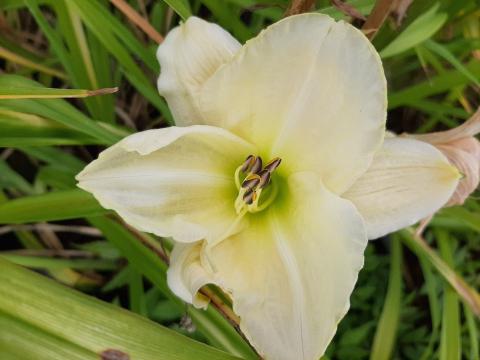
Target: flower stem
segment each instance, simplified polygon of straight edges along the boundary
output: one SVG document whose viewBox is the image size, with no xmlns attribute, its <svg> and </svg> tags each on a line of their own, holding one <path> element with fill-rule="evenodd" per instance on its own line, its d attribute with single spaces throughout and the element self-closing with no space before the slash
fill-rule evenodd
<svg viewBox="0 0 480 360">
<path fill-rule="evenodd" d="M 455 272 L 428 244 L 421 235 L 415 234 L 413 229 L 400 231 L 401 238 L 405 245 L 418 256 L 425 259 L 434 266 L 437 270 L 452 287 L 469 307 L 476 316 L 480 318 L 480 295 L 464 281 L 462 277 Z"/>
</svg>

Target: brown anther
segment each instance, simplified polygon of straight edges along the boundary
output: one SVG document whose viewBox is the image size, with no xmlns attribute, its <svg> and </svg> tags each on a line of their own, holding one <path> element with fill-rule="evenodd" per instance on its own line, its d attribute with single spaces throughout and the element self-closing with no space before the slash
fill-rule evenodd
<svg viewBox="0 0 480 360">
<path fill-rule="evenodd" d="M 261 171 L 258 175 L 260 178 L 259 185 L 258 183 L 258 188 L 261 189 L 265 187 L 269 184 L 271 176 L 271 172 L 267 169 L 265 167 L 265 169 Z"/>
<path fill-rule="evenodd" d="M 282 160 L 281 159 L 277 157 L 278 158 L 275 158 L 270 161 L 265 165 L 264 170 L 266 170 L 270 173 L 272 173 L 280 164 Z"/>
<path fill-rule="evenodd" d="M 255 156 L 251 155 L 248 155 L 246 159 L 241 168 L 241 171 L 244 173 L 248 173 L 255 161 Z"/>
<path fill-rule="evenodd" d="M 256 194 L 255 190 L 249 189 L 243 196 L 243 201 L 248 205 L 252 204 L 255 200 L 256 198 Z"/>
<path fill-rule="evenodd" d="M 261 181 L 261 179 L 259 175 L 255 174 L 249 174 L 242 183 L 241 187 L 244 188 L 246 188 L 248 190 L 255 189 Z"/>
<path fill-rule="evenodd" d="M 262 170 L 262 160 L 260 156 L 257 156 L 250 170 L 251 173 L 256 174 Z"/>
</svg>

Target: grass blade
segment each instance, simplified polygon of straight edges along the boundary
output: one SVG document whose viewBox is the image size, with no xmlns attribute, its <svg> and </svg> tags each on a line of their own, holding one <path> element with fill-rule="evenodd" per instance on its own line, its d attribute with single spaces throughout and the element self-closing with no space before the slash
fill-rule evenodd
<svg viewBox="0 0 480 360">
<path fill-rule="evenodd" d="M 69 289 L 39 275 L 13 265 L 0 258 L 0 293 L 9 295 L 0 297 L 0 328 L 10 330 L 0 332 L 0 354 L 3 359 L 7 358 L 21 360 L 26 359 L 47 360 L 97 360 L 107 349 L 115 349 L 129 355 L 130 359 L 141 360 L 161 359 L 168 360 L 198 359 L 219 360 L 234 359 L 234 357 L 177 334 L 150 321 L 118 308 Z"/>
<path fill-rule="evenodd" d="M 51 88 L 29 87 L 0 86 L 0 99 L 43 99 L 66 98 L 82 98 L 101 95 L 111 94 L 119 90 L 117 88 L 107 88 L 94 90 L 74 89 L 59 89 Z"/>
<path fill-rule="evenodd" d="M 34 256 L 14 255 L 16 254 L 1 253 L 0 256 L 1 257 L 13 263 L 27 267 L 33 268 L 53 270 L 68 268 L 82 270 L 87 270 L 91 269 L 96 270 L 114 270 L 118 268 L 118 264 L 114 261 L 106 259 L 66 259 L 46 257 Z"/>
<path fill-rule="evenodd" d="M 166 280 L 166 275 L 167 265 L 156 255 L 120 224 L 110 219 L 103 217 L 97 217 L 88 219 L 92 224 L 103 232 L 108 241 L 115 245 L 127 259 L 133 268 L 144 276 L 156 286 L 171 301 L 182 311 L 186 311 L 200 331 L 209 341 L 214 346 L 247 359 L 257 359 L 256 355 L 227 321 L 215 310 L 210 305 L 206 311 L 196 309 L 190 305 L 185 304 L 172 293 L 168 287 Z"/>
<path fill-rule="evenodd" d="M 478 78 L 456 58 L 454 54 L 453 54 L 444 46 L 432 40 L 427 40 L 424 44 L 425 47 L 443 58 L 451 64 L 455 68 L 476 85 L 480 86 Z"/>
<path fill-rule="evenodd" d="M 433 36 L 444 24 L 448 17 L 446 13 L 437 13 L 438 7 L 438 3 L 431 8 L 431 9 L 420 16 L 414 21 L 397 37 L 382 50 L 380 52 L 380 56 L 385 59 L 401 53 L 412 48 Z"/>
<path fill-rule="evenodd" d="M 442 322 L 440 349 L 439 360 L 461 360 L 461 343 L 460 320 L 460 305 L 457 294 L 453 288 L 449 285 L 445 283 L 444 290 L 444 296 Z M 435 232 L 441 255 L 444 260 L 449 266 L 453 267 L 453 252 L 451 243 L 455 239 L 450 238 L 446 232 L 439 230 Z"/>
<path fill-rule="evenodd" d="M 70 219 L 101 215 L 108 212 L 101 207 L 92 195 L 79 189 L 72 190 L 58 191 L 40 195 L 29 196 L 9 201 L 0 205 L 0 224 L 19 224 L 32 222 L 51 221 Z"/>
<path fill-rule="evenodd" d="M 83 133 L 98 139 L 103 143 L 109 145 L 118 141 L 122 136 L 111 128 L 107 128 L 108 124 L 101 124 L 93 120 L 64 100 L 62 99 L 8 99 L 4 100 L 0 100 L 0 105 L 14 111 L 33 114 L 53 120 L 65 126 Z M 32 88 L 45 89 L 39 83 L 23 77 L 15 75 L 0 75 L 0 88 L 13 88 L 17 87 L 28 88 Z"/>
<path fill-rule="evenodd" d="M 370 360 L 386 360 L 391 359 L 394 348 L 401 311 L 402 295 L 402 276 L 401 272 L 402 262 L 402 248 L 399 236 L 393 235 L 391 239 L 390 271 L 388 288 L 382 312 L 376 330 L 371 353 Z"/>
<path fill-rule="evenodd" d="M 399 232 L 405 245 L 418 256 L 422 256 L 430 262 L 433 266 L 455 290 L 462 299 L 469 307 L 477 317 L 480 317 L 480 295 L 471 287 L 467 283 L 422 239 L 417 236 L 410 230 L 403 230 Z"/>
<path fill-rule="evenodd" d="M 168 4 L 183 20 L 186 20 L 191 14 L 191 10 L 188 1 L 184 0 L 164 0 L 164 2 Z"/>
</svg>

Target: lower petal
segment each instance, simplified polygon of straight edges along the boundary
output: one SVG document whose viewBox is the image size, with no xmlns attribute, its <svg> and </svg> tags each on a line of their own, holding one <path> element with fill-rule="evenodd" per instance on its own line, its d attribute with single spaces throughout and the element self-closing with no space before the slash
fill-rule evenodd
<svg viewBox="0 0 480 360">
<path fill-rule="evenodd" d="M 363 253 L 367 240 L 361 218 L 351 203 L 327 191 L 315 175 L 303 173 L 290 177 L 288 181 L 288 196 L 272 209 L 251 216 L 247 229 L 227 239 L 211 250 L 206 258 L 197 253 L 196 263 L 184 262 L 182 271 L 183 279 L 171 275 L 170 279 L 184 282 L 183 289 L 192 284 L 193 268 L 197 269 L 196 278 L 203 275 L 206 282 L 216 283 L 232 296 L 234 310 L 241 318 L 241 328 L 258 352 L 267 359 L 283 360 L 302 359 L 315 360 L 322 355 L 334 335 L 337 325 L 349 307 L 349 298 L 363 263 Z M 182 267 L 172 263 L 171 272 L 178 272 Z M 170 283 L 176 293 L 181 286 Z M 189 245 L 192 252 L 202 250 Z M 196 286 L 189 286 L 190 291 L 196 291 Z M 213 267 L 214 271 L 204 270 Z"/>
<path fill-rule="evenodd" d="M 457 186 L 460 175 L 456 168 L 452 166 L 441 152 L 431 145 L 421 141 L 404 138 L 386 138 L 382 148 L 376 155 L 371 166 L 342 197 L 348 199 L 354 203 L 364 219 L 369 239 L 377 238 L 411 225 L 432 214 L 445 204 L 451 197 Z"/>
</svg>

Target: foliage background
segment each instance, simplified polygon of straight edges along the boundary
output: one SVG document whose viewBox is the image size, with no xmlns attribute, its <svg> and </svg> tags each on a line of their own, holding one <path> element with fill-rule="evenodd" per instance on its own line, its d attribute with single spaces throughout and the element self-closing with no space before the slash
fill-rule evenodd
<svg viewBox="0 0 480 360">
<path fill-rule="evenodd" d="M 132 0 L 127 2 L 143 21 L 138 28 L 119 8 L 123 1 L 91 0 L 0 0 L 0 257 L 0 357 L 7 359 L 65 359 L 59 350 L 49 354 L 48 349 L 69 349 L 69 358 L 87 359 L 108 343 L 123 347 L 136 359 L 228 358 L 225 354 L 175 336 L 160 327 L 115 310 L 120 306 L 191 338 L 246 359 L 256 356 L 221 313 L 229 314 L 228 301 L 214 288 L 203 289 L 217 304 L 204 313 L 182 303 L 171 294 L 165 283 L 165 257 L 171 245 L 170 240 L 139 233 L 99 206 L 91 196 L 75 188 L 74 175 L 101 150 L 129 133 L 174 124 L 164 101 L 154 87 L 159 70 L 155 55 L 158 40 L 183 18 L 193 14 L 220 24 L 243 43 L 283 16 L 290 3 L 285 0 Z M 478 321 L 480 274 L 480 203 L 475 192 L 463 207 L 445 209 L 435 216 L 422 241 L 406 230 L 369 244 L 364 267 L 351 301 L 352 307 L 324 358 L 352 360 L 361 359 L 480 359 Z M 421 133 L 454 127 L 464 121 L 480 104 L 480 2 L 476 0 L 398 1 L 373 41 L 383 58 L 389 86 L 389 127 L 392 131 Z M 116 305 L 106 308 L 74 293 L 63 293 L 64 289 L 9 264 L 21 264 L 68 286 Z M 363 19 L 333 5 L 340 1 L 316 1 L 314 10 L 363 26 Z M 375 0 L 346 1 L 367 18 L 376 4 Z M 86 326 L 106 326 L 97 340 L 82 335 L 82 323 Z M 118 88 L 118 93 L 91 97 L 85 89 Z M 85 316 L 68 323 L 69 314 L 75 314 L 76 304 Z M 17 301 L 34 309 L 28 317 Z M 108 339 L 108 333 L 123 332 L 122 338 Z M 45 99 L 41 97 L 77 97 L 73 99 Z M 410 5 L 403 17 L 402 5 Z M 100 316 L 112 310 L 110 319 Z M 35 292 L 39 286 L 50 290 Z M 463 285 L 452 288 L 448 282 Z M 70 324 L 62 329 L 61 320 Z"/>
</svg>

